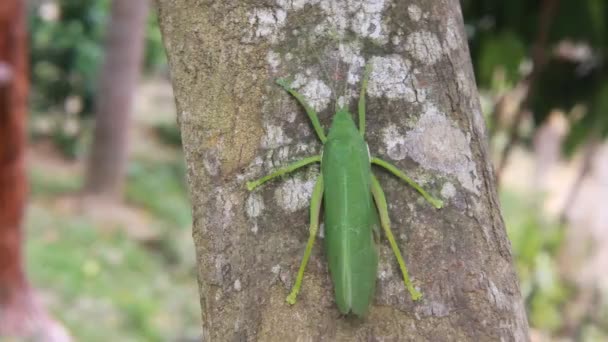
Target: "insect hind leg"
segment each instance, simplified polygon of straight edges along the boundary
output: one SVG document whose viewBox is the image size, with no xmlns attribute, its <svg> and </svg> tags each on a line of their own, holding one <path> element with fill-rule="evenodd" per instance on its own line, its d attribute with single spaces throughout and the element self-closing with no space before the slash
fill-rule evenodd
<svg viewBox="0 0 608 342">
<path fill-rule="evenodd" d="M 384 193 L 376 177 L 372 175 L 372 193 L 379 213 L 380 221 L 395 256 L 398 262 L 403 277 L 404 283 L 410 294 L 412 300 L 417 300 L 421 298 L 422 294 L 414 288 L 410 280 L 407 268 L 398 247 L 390 226 L 390 222 L 386 200 Z"/>
<path fill-rule="evenodd" d="M 310 208 L 310 220 L 309 237 L 301 264 L 297 276 L 296 281 L 290 293 L 285 300 L 292 305 L 296 303 L 296 299 L 300 289 L 303 279 L 304 272 L 310 257 L 319 226 L 319 219 L 321 206 L 323 195 L 323 175 L 320 174 L 313 190 Z"/>
</svg>

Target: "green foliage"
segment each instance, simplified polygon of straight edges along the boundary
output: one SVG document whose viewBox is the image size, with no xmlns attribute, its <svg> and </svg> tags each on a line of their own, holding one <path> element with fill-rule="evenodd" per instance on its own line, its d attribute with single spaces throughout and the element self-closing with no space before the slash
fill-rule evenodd
<svg viewBox="0 0 608 342">
<path fill-rule="evenodd" d="M 46 2 L 31 11 L 29 18 L 32 91 L 32 104 L 35 109 L 64 109 L 67 100 L 71 97 L 80 104 L 74 108 L 65 109 L 77 113 L 91 113 L 94 92 L 96 85 L 96 77 L 103 52 L 102 41 L 107 19 L 108 0 L 96 1 L 61 0 L 55 3 Z"/>
<path fill-rule="evenodd" d="M 484 84 L 492 84 L 495 73 L 498 69 L 503 69 L 507 82 L 512 85 L 516 83 L 521 78 L 521 73 L 519 72 L 520 66 L 526 55 L 526 50 L 523 44 L 513 32 L 503 32 L 496 36 L 495 39 L 488 39 L 481 42 L 479 56 L 477 78 Z"/>
<path fill-rule="evenodd" d="M 155 11 L 152 11 L 148 18 L 146 34 L 146 47 L 144 59 L 144 70 L 151 71 L 158 70 L 166 67 L 167 63 L 166 56 L 162 42 L 161 32 L 159 28 L 158 19 Z"/>
<path fill-rule="evenodd" d="M 128 179 L 126 193 L 127 200 L 132 203 L 147 209 L 158 217 L 171 224 L 180 227 L 189 227 L 191 223 L 191 213 L 188 198 L 184 195 L 187 191 L 184 179 L 185 172 L 185 168 L 182 160 L 169 164 L 161 162 L 151 161 L 136 161 L 130 164 L 128 171 Z"/>
<path fill-rule="evenodd" d="M 556 258 L 563 240 L 564 228 L 541 217 L 533 199 L 528 198 L 512 193 L 504 192 L 500 195 L 504 215 L 506 219 L 508 235 L 511 241 L 522 294 L 527 305 L 528 317 L 532 326 L 547 331 L 554 332 L 563 325 L 564 318 L 562 310 L 566 302 L 572 295 L 572 290 L 559 273 Z"/>
<path fill-rule="evenodd" d="M 604 101 L 608 84 L 608 68 L 606 68 L 608 52 L 608 2 L 601 0 L 531 1 L 525 0 L 502 1 L 485 0 L 463 0 L 463 10 L 470 37 L 470 47 L 479 85 L 483 88 L 493 88 L 494 73 L 503 69 L 507 81 L 512 84 L 522 80 L 527 74 L 518 72 L 522 63 L 532 61 L 534 48 L 539 46 L 543 61 L 531 92 L 530 107 L 533 111 L 536 126 L 542 125 L 554 108 L 569 112 L 579 104 L 586 110 L 582 119 L 571 116 L 572 127 L 567 145 L 570 152 L 592 136 L 603 137 L 608 136 L 608 120 L 603 119 L 608 111 L 608 101 Z M 538 44 L 542 41 L 540 31 L 545 22 L 549 23 L 544 46 Z M 555 10 L 551 12 L 545 4 L 556 4 Z"/>
<path fill-rule="evenodd" d="M 168 145 L 179 147 L 182 145 L 181 134 L 178 127 L 174 122 L 168 123 L 161 123 L 155 126 L 155 131 L 162 142 Z"/>
<path fill-rule="evenodd" d="M 31 82 L 32 88 L 30 100 L 32 111 L 38 115 L 53 116 L 55 124 L 50 134 L 53 139 L 68 156 L 75 156 L 79 151 L 83 129 L 87 128 L 86 122 L 80 122 L 83 118 L 90 117 L 93 112 L 94 99 L 98 84 L 98 74 L 104 57 L 104 40 L 109 18 L 110 0 L 89 1 L 73 0 L 42 1 L 31 7 L 29 14 L 29 33 Z M 166 63 L 156 16 L 153 12 L 149 17 L 147 25 L 144 64 L 145 70 L 152 71 L 162 69 Z M 79 122 L 77 130 L 64 130 L 64 121 L 75 120 Z"/>
</svg>

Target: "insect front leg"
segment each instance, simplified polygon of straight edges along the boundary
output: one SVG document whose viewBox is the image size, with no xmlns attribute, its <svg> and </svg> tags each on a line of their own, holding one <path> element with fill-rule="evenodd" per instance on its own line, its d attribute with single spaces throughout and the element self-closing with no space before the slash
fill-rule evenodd
<svg viewBox="0 0 608 342">
<path fill-rule="evenodd" d="M 427 201 L 436 208 L 439 209 L 443 207 L 443 201 L 439 199 L 433 197 L 429 194 L 419 185 L 397 168 L 393 165 L 379 158 L 373 157 L 370 163 L 378 165 L 384 168 L 394 175 L 403 180 L 419 192 Z"/>
<path fill-rule="evenodd" d="M 287 296 L 286 301 L 290 304 L 295 304 L 297 295 L 298 295 L 303 279 L 304 274 L 316 237 L 319 225 L 319 217 L 323 195 L 323 191 L 324 187 L 323 182 L 323 176 L 321 173 L 317 180 L 312 195 L 310 209 L 310 220 L 309 237 L 301 264 L 297 276 L 296 281 L 289 295 Z"/>
<path fill-rule="evenodd" d="M 309 157 L 293 163 L 259 179 L 254 181 L 249 181 L 246 185 L 248 190 L 250 191 L 261 185 L 266 182 L 274 178 L 278 177 L 296 170 L 302 167 L 312 163 L 321 161 L 321 156 L 320 155 Z"/>
<path fill-rule="evenodd" d="M 308 116 L 311 121 L 315 131 L 317 135 L 323 144 L 327 139 L 323 129 L 321 125 L 316 112 L 307 102 L 302 95 L 293 89 L 291 87 L 287 81 L 283 79 L 280 79 L 275 82 L 282 87 L 293 96 L 294 96 L 299 103 L 303 106 Z"/>
<path fill-rule="evenodd" d="M 410 294 L 412 300 L 417 300 L 421 298 L 422 294 L 414 288 L 410 280 L 408 272 L 405 263 L 397 245 L 396 241 L 390 227 L 390 222 L 386 199 L 383 191 L 376 177 L 372 174 L 372 194 L 378 210 L 382 227 L 386 235 L 390 245 L 397 260 L 403 276 L 404 283 Z"/>
</svg>

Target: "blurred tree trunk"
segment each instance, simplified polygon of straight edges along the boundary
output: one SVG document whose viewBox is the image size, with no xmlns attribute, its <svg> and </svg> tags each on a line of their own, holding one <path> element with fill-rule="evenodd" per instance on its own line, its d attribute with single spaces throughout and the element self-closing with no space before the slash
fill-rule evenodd
<svg viewBox="0 0 608 342">
<path fill-rule="evenodd" d="M 0 339 L 4 336 L 35 337 L 37 341 L 68 341 L 69 337 L 61 326 L 49 318 L 36 298 L 26 279 L 22 249 L 23 241 L 23 233 L 22 228 L 26 201 L 27 185 L 25 162 L 27 101 L 28 87 L 25 12 L 24 1 L 14 0 L 5 0 L 0 3 Z"/>
<path fill-rule="evenodd" d="M 146 20 L 148 13 L 148 0 L 131 0 L 127 1 L 113 0 L 111 6 L 111 15 L 106 39 L 105 60 L 99 75 L 100 80 L 95 109 L 96 121 L 93 144 L 88 166 L 85 192 L 89 195 L 99 195 L 116 199 L 122 197 L 128 159 L 129 141 L 129 136 L 134 95 L 140 74 L 143 57 Z"/>
<path fill-rule="evenodd" d="M 492 169 L 487 153 L 486 138 L 458 0 L 313 1 L 189 1 L 158 0 L 160 23 L 169 60 L 187 163 L 193 210 L 204 341 L 526 341 L 527 322 L 496 193 Z M 391 160 L 447 203 L 443 210 L 434 210 L 402 182 L 376 169 L 388 195 L 395 234 L 415 282 L 425 296 L 420 302 L 412 302 L 405 290 L 394 258 L 384 238 L 379 245 L 380 267 L 376 299 L 366 320 L 345 319 L 337 311 L 319 237 L 307 271 L 298 303 L 291 307 L 284 301 L 295 277 L 308 235 L 308 202 L 318 167 L 296 172 L 249 194 L 244 183 L 289 162 L 318 152 L 320 146 L 301 107 L 273 82 L 278 77 L 293 77 L 295 86 L 319 110 L 322 124 L 328 128 L 333 112 L 332 99 L 342 97 L 355 112 L 361 72 L 366 61 L 373 65 L 368 96 L 367 137 L 372 154 Z"/>
</svg>

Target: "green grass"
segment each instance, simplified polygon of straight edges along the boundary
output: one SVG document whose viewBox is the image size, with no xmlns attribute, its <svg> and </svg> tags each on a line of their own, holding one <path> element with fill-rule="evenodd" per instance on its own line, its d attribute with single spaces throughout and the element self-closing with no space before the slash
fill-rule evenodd
<svg viewBox="0 0 608 342">
<path fill-rule="evenodd" d="M 111 229 L 89 217 L 57 209 L 62 195 L 79 191 L 82 181 L 78 175 L 61 175 L 38 169 L 30 170 L 31 196 L 27 219 L 27 246 L 28 270 L 32 283 L 42 294 L 54 315 L 64 323 L 78 341 L 165 341 L 200 338 L 200 312 L 194 263 L 194 251 L 190 230 L 190 208 L 183 180 L 183 166 L 177 163 L 155 163 L 138 160 L 130 166 L 126 195 L 129 205 L 139 207 L 159 231 L 160 238 L 152 244 L 135 240 L 123 230 Z"/>
<path fill-rule="evenodd" d="M 542 216 L 542 211 L 539 207 L 542 199 L 504 191 L 501 194 L 501 203 L 509 237 L 511 241 L 522 293 L 528 310 L 528 316 L 531 326 L 550 332 L 556 332 L 563 324 L 565 319 L 563 312 L 566 302 L 573 297 L 573 288 L 559 273 L 557 261 L 557 257 L 564 238 L 564 227 L 550 219 Z"/>
<path fill-rule="evenodd" d="M 127 201 L 146 209 L 151 213 L 169 224 L 173 224 L 180 227 L 191 226 L 191 212 L 185 182 L 183 178 L 185 174 L 185 170 L 183 162 L 180 158 L 179 160 L 167 162 L 153 161 L 135 161 L 131 163 L 128 169 L 128 181 L 126 189 L 126 195 Z"/>
<path fill-rule="evenodd" d="M 81 177 L 68 174 L 56 173 L 50 173 L 46 170 L 41 168 L 33 168 L 29 170 L 30 194 L 33 198 L 40 197 L 51 197 L 68 193 L 75 193 L 81 189 L 82 181 Z"/>
</svg>

